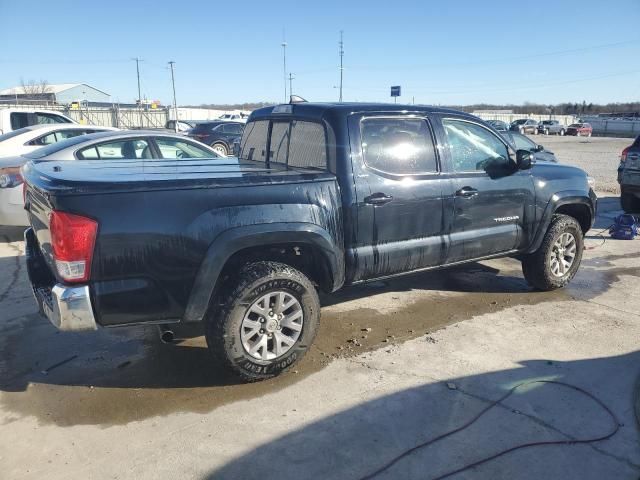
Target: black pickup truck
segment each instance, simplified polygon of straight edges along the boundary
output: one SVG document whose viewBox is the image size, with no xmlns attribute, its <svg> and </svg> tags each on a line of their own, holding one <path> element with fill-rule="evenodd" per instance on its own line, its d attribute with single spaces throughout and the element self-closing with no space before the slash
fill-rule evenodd
<svg viewBox="0 0 640 480">
<path fill-rule="evenodd" d="M 28 272 L 41 312 L 61 330 L 80 330 L 127 325 L 204 322 L 208 346 L 218 361 L 249 382 L 277 375 L 302 357 L 316 335 L 320 317 L 319 291 L 332 292 L 349 285 L 419 271 L 507 255 L 521 259 L 525 278 L 535 289 L 548 290 L 562 287 L 574 277 L 583 253 L 583 236 L 595 220 L 596 198 L 584 171 L 570 166 L 532 161 L 530 151 L 514 151 L 498 132 L 476 117 L 458 111 L 410 105 L 294 103 L 260 109 L 251 114 L 241 139 L 239 159 L 227 157 L 216 162 L 195 160 L 54 161 L 24 166 L 25 201 L 32 227 L 25 231 Z"/>
</svg>

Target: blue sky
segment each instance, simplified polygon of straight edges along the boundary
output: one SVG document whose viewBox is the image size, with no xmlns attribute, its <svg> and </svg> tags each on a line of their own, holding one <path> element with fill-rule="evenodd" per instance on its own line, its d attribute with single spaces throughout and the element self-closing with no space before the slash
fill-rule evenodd
<svg viewBox="0 0 640 480">
<path fill-rule="evenodd" d="M 142 92 L 148 98 L 171 102 L 171 83 L 166 61 L 175 60 L 178 104 L 229 103 L 248 101 L 280 101 L 283 97 L 282 41 L 284 28 L 287 44 L 287 71 L 294 74 L 293 90 L 309 100 L 329 101 L 338 99 L 338 32 L 344 29 L 344 100 L 389 101 L 389 85 L 402 85 L 402 101 L 431 104 L 510 103 L 536 102 L 540 103 L 638 101 L 640 97 L 640 0 L 553 0 L 538 2 L 536 9 L 518 1 L 343 1 L 302 2 L 269 0 L 255 1 L 133 1 L 109 0 L 97 2 L 0 0 L 0 89 L 20 84 L 20 80 L 45 79 L 50 83 L 88 83 L 111 94 L 113 101 L 132 102 L 137 96 L 134 56 L 141 57 Z"/>
</svg>

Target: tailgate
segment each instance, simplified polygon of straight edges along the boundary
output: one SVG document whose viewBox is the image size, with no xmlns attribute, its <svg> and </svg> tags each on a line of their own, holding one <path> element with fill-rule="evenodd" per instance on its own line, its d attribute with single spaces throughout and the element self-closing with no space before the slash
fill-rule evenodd
<svg viewBox="0 0 640 480">
<path fill-rule="evenodd" d="M 52 206 L 49 200 L 49 196 L 32 185 L 27 184 L 25 195 L 25 209 L 27 210 L 29 222 L 32 228 L 37 249 L 42 253 L 43 259 L 52 271 L 55 272 L 51 247 L 51 238 L 49 228 L 49 216 L 52 210 Z"/>
</svg>

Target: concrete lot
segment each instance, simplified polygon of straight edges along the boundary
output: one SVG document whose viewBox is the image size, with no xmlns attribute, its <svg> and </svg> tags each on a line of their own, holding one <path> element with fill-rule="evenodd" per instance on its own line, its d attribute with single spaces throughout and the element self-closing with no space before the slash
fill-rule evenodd
<svg viewBox="0 0 640 480">
<path fill-rule="evenodd" d="M 587 249 L 580 273 L 567 289 L 550 293 L 532 292 L 522 278 L 518 261 L 508 259 L 485 262 L 454 270 L 421 274 L 353 289 L 324 299 L 322 329 L 312 351 L 296 369 L 277 379 L 253 385 L 239 385 L 215 369 L 200 337 L 172 345 L 161 345 L 154 329 L 101 330 L 86 334 L 60 333 L 37 316 L 26 278 L 19 229 L 0 229 L 0 479 L 206 478 L 225 479 L 361 478 L 408 448 L 462 425 L 519 382 L 541 379 L 559 380 L 587 389 L 612 409 L 621 428 L 611 439 L 588 445 L 543 446 L 520 450 L 452 478 L 637 479 L 640 474 L 639 432 L 634 415 L 634 392 L 640 373 L 640 296 L 640 241 L 616 241 L 596 235 L 618 211 L 617 197 L 602 199 L 600 218 L 586 241 Z M 537 384 L 519 390 L 468 428 L 412 454 L 376 478 L 432 478 L 499 451 L 531 441 L 583 439 L 602 436 L 612 429 L 611 418 L 592 400 L 557 384 Z"/>
<path fill-rule="evenodd" d="M 542 145 L 547 149 L 554 152 L 560 162 L 577 166 L 583 169 L 596 179 L 596 189 L 601 192 L 620 193 L 619 185 L 616 180 L 616 173 L 620 159 L 620 155 L 623 149 L 633 143 L 633 139 L 629 138 L 599 137 L 583 137 L 548 135 L 528 135 L 531 140 Z"/>
</svg>

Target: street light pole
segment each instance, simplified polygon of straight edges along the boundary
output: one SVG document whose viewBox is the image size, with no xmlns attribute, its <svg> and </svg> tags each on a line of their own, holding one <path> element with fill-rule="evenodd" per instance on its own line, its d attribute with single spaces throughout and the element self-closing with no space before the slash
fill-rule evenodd
<svg viewBox="0 0 640 480">
<path fill-rule="evenodd" d="M 136 63 L 137 78 L 138 96 L 138 103 L 137 101 L 139 113 L 140 127 L 142 127 L 143 120 L 142 115 L 142 108 L 141 110 L 142 105 L 141 92 L 140 79 L 139 62 L 142 61 L 140 58 L 136 57 L 133 59 Z"/>
<path fill-rule="evenodd" d="M 343 32 L 341 29 L 340 34 L 339 50 L 340 62 L 340 73 L 339 96 L 339 102 L 343 102 L 343 57 L 344 53 L 343 46 Z"/>
<path fill-rule="evenodd" d="M 281 45 L 283 48 L 283 64 L 284 86 L 284 103 L 287 103 L 287 83 L 286 62 L 286 50 L 287 44 L 284 40 Z"/>
<path fill-rule="evenodd" d="M 289 76 L 289 94 L 292 95 L 293 95 L 292 84 L 293 79 L 295 79 L 295 78 L 290 71 Z"/>
<path fill-rule="evenodd" d="M 174 71 L 174 67 L 175 61 L 169 61 L 170 68 L 171 70 L 171 74 L 173 93 L 174 115 L 175 116 L 174 123 L 174 127 L 176 134 L 178 131 L 178 116 L 176 96 L 175 85 Z"/>
</svg>

